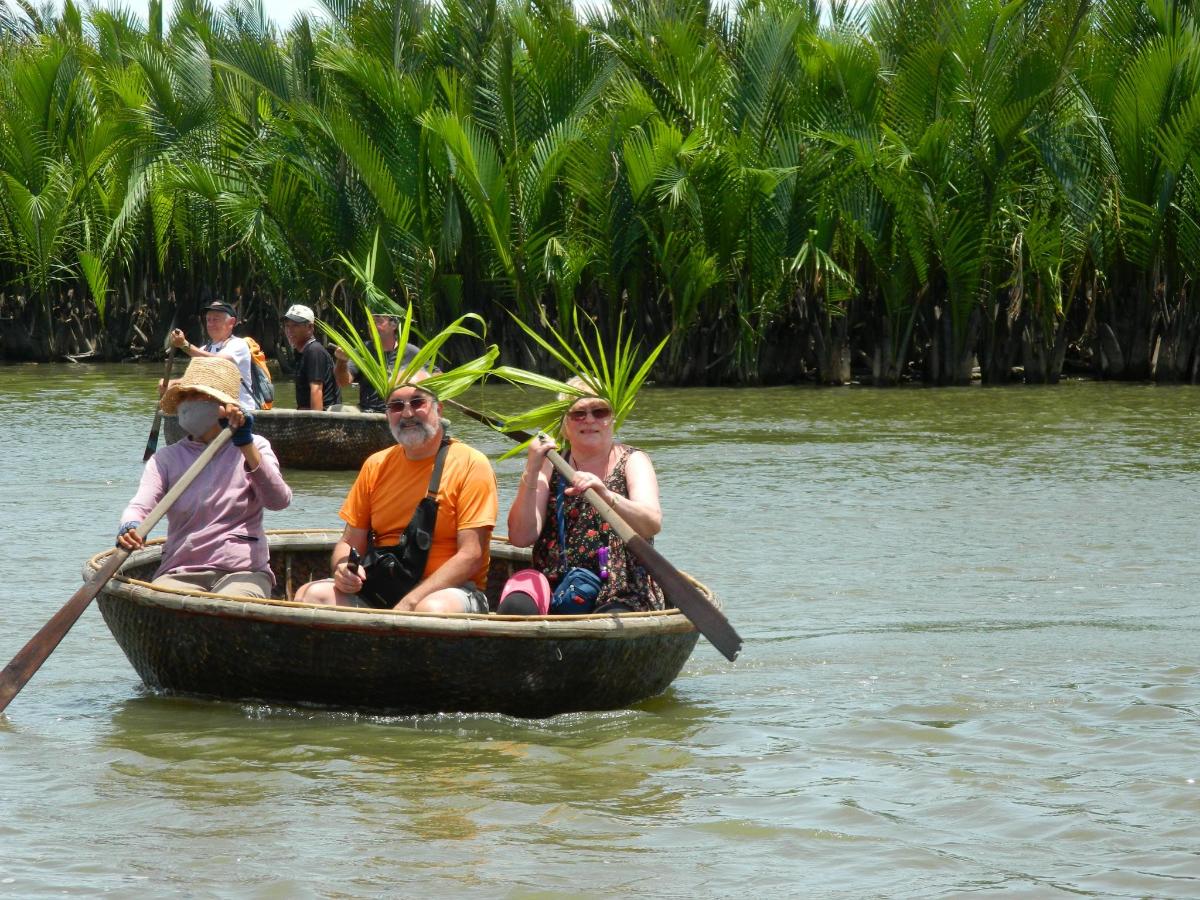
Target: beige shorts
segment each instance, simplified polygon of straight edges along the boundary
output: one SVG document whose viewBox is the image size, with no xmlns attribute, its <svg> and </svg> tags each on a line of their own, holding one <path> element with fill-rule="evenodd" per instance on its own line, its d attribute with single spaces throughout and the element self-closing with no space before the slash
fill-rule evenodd
<svg viewBox="0 0 1200 900">
<path fill-rule="evenodd" d="M 446 589 L 448 591 L 454 591 L 461 594 L 463 606 L 462 612 L 469 613 L 488 614 L 490 610 L 486 595 L 471 584 L 467 584 L 458 588 Z"/>
<path fill-rule="evenodd" d="M 488 614 L 490 609 L 486 594 L 478 589 L 473 584 L 469 583 L 458 587 L 441 589 L 443 591 L 456 593 L 460 596 L 461 607 L 460 611 L 465 613 Z M 348 595 L 338 594 L 340 604 L 357 608 L 376 609 L 380 607 L 360 599 L 355 595 Z M 333 584 L 333 579 L 321 579 L 318 583 L 324 583 Z"/>
<path fill-rule="evenodd" d="M 264 572 L 234 572 L 206 571 L 186 573 L 167 573 L 155 579 L 152 583 L 156 586 L 221 594 L 260 599 L 269 598 L 272 592 L 273 581 L 270 575 Z"/>
</svg>

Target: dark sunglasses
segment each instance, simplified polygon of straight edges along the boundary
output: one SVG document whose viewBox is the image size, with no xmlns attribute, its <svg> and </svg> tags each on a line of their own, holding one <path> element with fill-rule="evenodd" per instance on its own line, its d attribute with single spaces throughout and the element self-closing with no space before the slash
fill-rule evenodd
<svg viewBox="0 0 1200 900">
<path fill-rule="evenodd" d="M 570 420 L 577 423 L 582 423 L 590 416 L 598 422 L 604 422 L 611 418 L 612 414 L 612 409 L 608 407 L 590 407 L 582 409 L 569 411 L 567 415 Z"/>
<path fill-rule="evenodd" d="M 390 412 L 402 412 L 409 408 L 414 414 L 419 412 L 427 406 L 430 402 L 428 398 L 420 396 L 416 396 L 410 399 L 405 399 L 397 398 L 388 401 L 387 408 Z"/>
</svg>

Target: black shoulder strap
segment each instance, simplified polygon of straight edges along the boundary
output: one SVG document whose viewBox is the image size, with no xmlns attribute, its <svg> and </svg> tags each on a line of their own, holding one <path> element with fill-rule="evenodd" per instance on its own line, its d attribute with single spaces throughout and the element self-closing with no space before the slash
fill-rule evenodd
<svg viewBox="0 0 1200 900">
<path fill-rule="evenodd" d="M 445 461 L 451 441 L 450 436 L 444 436 L 438 451 L 427 493 L 427 498 L 435 500 L 440 484 L 440 480 Z"/>
<path fill-rule="evenodd" d="M 449 436 L 444 436 L 439 448 L 425 499 L 432 501 L 432 520 L 429 527 L 430 534 L 436 521 L 437 509 L 437 493 L 440 486 L 440 480 L 445 460 L 451 441 Z M 368 551 L 376 547 L 374 529 L 368 531 Z"/>
</svg>

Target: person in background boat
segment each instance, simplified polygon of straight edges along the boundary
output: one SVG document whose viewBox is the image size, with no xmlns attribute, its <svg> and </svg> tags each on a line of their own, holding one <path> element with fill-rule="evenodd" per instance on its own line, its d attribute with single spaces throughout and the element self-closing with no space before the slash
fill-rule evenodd
<svg viewBox="0 0 1200 900">
<path fill-rule="evenodd" d="M 257 598 L 270 597 L 274 584 L 263 520 L 263 509 L 281 510 L 291 503 L 292 491 L 283 479 L 269 441 L 253 434 L 253 419 L 235 399 L 239 377 L 238 369 L 224 357 L 198 357 L 190 362 L 182 377 L 161 398 L 165 414 L 176 414 L 187 438 L 158 450 L 144 468 L 139 489 L 123 513 L 116 544 L 132 552 L 143 545 L 134 530 L 227 424 L 235 431 L 230 444 L 222 448 L 167 512 L 168 531 L 159 568 L 152 579 L 155 585 Z"/>
<path fill-rule="evenodd" d="M 189 358 L 222 357 L 228 359 L 238 368 L 240 379 L 238 401 L 244 410 L 252 412 L 258 408 L 252 393 L 251 351 L 246 341 L 233 333 L 238 321 L 236 310 L 232 305 L 217 298 L 204 306 L 205 326 L 209 341 L 201 347 L 190 343 L 183 330 L 176 328 L 170 333 L 169 342 L 172 347 L 183 351 Z M 160 384 L 160 394 L 177 381 L 173 381 L 166 385 Z"/>
<path fill-rule="evenodd" d="M 341 403 L 341 392 L 334 375 L 334 363 L 329 351 L 315 339 L 315 315 L 310 307 L 300 304 L 292 304 L 284 314 L 283 321 L 284 332 L 289 343 L 298 354 L 295 379 L 297 409 L 322 411 Z"/>
<path fill-rule="evenodd" d="M 433 394 L 418 387 L 424 373 L 392 390 L 387 397 L 387 417 L 397 444 L 367 458 L 339 513 L 346 526 L 331 556 L 332 578 L 307 583 L 294 596 L 300 602 L 444 613 L 488 613 L 488 603 L 483 591 L 488 571 L 490 539 L 499 508 L 495 474 L 486 455 L 449 436 L 441 405 Z"/>
<path fill-rule="evenodd" d="M 398 350 L 399 318 L 389 314 L 373 314 L 372 325 L 379 336 L 388 369 L 394 366 Z M 351 384 L 359 375 L 357 368 L 341 348 L 334 348 L 335 367 L 334 371 L 336 383 L 343 389 Z M 360 380 L 358 408 L 365 412 L 385 412 L 385 403 L 369 382 Z M 419 351 L 418 347 L 410 343 L 406 345 L 401 365 L 406 366 Z"/>
<path fill-rule="evenodd" d="M 663 609 L 665 604 L 661 588 L 582 494 L 590 487 L 647 542 L 662 529 L 662 517 L 657 479 L 651 460 L 645 452 L 616 440 L 613 431 L 613 410 L 605 400 L 594 395 L 579 398 L 563 417 L 562 433 L 571 447 L 568 461 L 575 470 L 575 479 L 568 485 L 546 457 L 549 450 L 558 448 L 553 440 L 539 435 L 529 446 L 525 468 L 507 518 L 509 542 L 518 547 L 533 546 L 532 562 L 535 573 L 525 569 L 506 586 L 497 611 L 502 614 L 543 615 L 548 611 L 548 597 L 569 569 L 580 566 L 600 576 L 600 588 L 593 611 L 599 613 Z M 562 490 L 563 531 L 566 537 L 565 555 L 559 537 L 558 500 L 560 485 Z M 576 378 L 567 383 L 583 388 L 585 383 Z M 549 584 L 538 583 L 544 575 Z"/>
</svg>

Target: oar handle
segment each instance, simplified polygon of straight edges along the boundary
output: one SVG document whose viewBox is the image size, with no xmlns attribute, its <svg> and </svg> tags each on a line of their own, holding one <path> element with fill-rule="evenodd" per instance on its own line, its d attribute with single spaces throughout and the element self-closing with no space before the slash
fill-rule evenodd
<svg viewBox="0 0 1200 900">
<path fill-rule="evenodd" d="M 179 497 L 186 490 L 214 456 L 232 439 L 233 431 L 229 426 L 221 429 L 179 479 L 149 513 L 136 530 L 137 535 L 143 540 Z"/>
<path fill-rule="evenodd" d="M 67 602 L 26 644 L 0 673 L 0 713 L 4 710 L 51 654 L 90 603 L 103 588 L 130 554 L 123 548 L 117 548 L 90 580 L 73 595 Z M 199 456 L 145 518 L 135 531 L 143 541 L 154 526 L 213 458 L 232 438 L 232 430 L 223 428 Z"/>
<path fill-rule="evenodd" d="M 649 541 L 641 537 L 594 489 L 587 489 L 583 496 L 618 535 L 658 583 L 664 594 L 712 645 L 730 661 L 735 660 L 742 647 L 742 639 L 722 612 L 713 605 L 686 576 L 657 551 Z M 520 442 L 530 441 L 534 436 L 519 430 L 506 428 L 499 420 L 450 399 L 444 401 L 470 417 Z M 550 450 L 546 456 L 567 481 L 573 480 L 574 470 L 556 451 Z"/>
<path fill-rule="evenodd" d="M 589 487 L 583 494 L 585 498 L 597 511 L 604 520 L 613 528 L 623 541 L 628 543 L 638 534 L 628 522 L 615 511 L 612 506 L 602 499 L 598 492 Z M 569 484 L 574 478 L 576 470 L 555 450 L 549 450 L 546 456 Z"/>
</svg>

